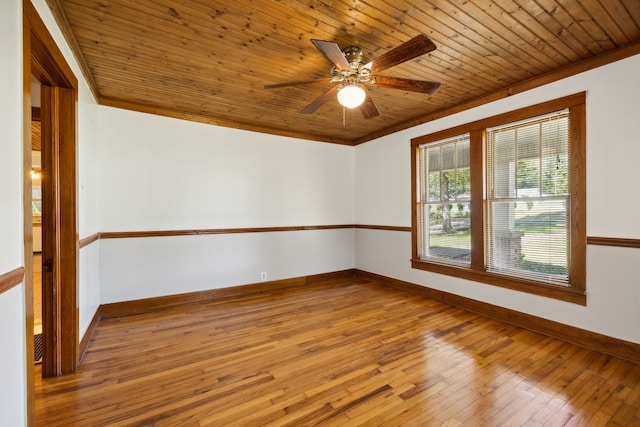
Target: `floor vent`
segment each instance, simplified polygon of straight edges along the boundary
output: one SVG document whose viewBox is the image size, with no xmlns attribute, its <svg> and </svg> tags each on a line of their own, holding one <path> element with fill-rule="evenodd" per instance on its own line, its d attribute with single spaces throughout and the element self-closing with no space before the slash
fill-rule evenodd
<svg viewBox="0 0 640 427">
<path fill-rule="evenodd" d="M 42 363 L 43 351 L 43 334 L 35 334 L 34 337 L 34 347 L 35 363 L 38 364 Z"/>
</svg>

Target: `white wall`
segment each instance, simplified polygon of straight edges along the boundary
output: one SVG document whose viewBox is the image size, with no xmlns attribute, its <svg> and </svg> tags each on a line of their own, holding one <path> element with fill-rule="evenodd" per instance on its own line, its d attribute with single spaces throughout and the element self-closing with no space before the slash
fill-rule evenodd
<svg viewBox="0 0 640 427">
<path fill-rule="evenodd" d="M 79 235 L 81 239 L 99 233 L 98 221 L 97 154 L 97 104 L 84 80 L 80 78 L 78 113 L 78 150 L 77 154 L 78 168 L 78 219 Z M 99 279 L 98 270 L 99 266 L 100 244 L 98 241 L 80 249 L 79 258 L 79 290 L 78 295 L 79 317 L 79 339 L 82 339 L 100 304 Z"/>
<path fill-rule="evenodd" d="M 0 3 L 0 100 L 0 127 L 2 134 L 0 141 L 0 199 L 2 204 L 0 208 L 0 276 L 24 265 L 23 241 L 22 168 L 22 14 L 22 0 L 5 0 Z M 12 426 L 24 425 L 26 418 L 26 393 L 25 380 L 26 376 L 24 290 L 23 285 L 19 285 L 0 295 L 0 372 L 0 411 L 2 422 Z"/>
<path fill-rule="evenodd" d="M 353 148 L 231 129 L 106 107 L 99 107 L 99 206 L 101 231 L 189 230 L 200 229 L 331 225 L 353 223 Z M 100 239 L 100 278 L 102 303 L 210 289 L 258 282 L 262 271 L 268 272 L 268 281 L 354 268 L 353 229 L 261 233 L 120 239 Z"/>
<path fill-rule="evenodd" d="M 640 199 L 631 197 L 638 194 L 636 186 L 640 179 L 640 170 L 636 163 L 640 156 L 640 131 L 637 101 L 640 97 L 640 86 L 635 83 L 640 72 L 640 55 L 630 58 L 517 95 L 384 137 L 356 147 L 355 163 L 356 167 L 356 223 L 411 226 L 410 163 L 410 139 L 415 137 L 541 102 L 587 90 L 587 235 L 603 237 L 640 238 Z M 640 281 L 637 275 L 637 267 L 640 263 L 640 250 L 595 246 L 589 246 L 587 252 L 587 307 L 581 306 L 488 285 L 412 269 L 410 265 L 411 249 L 411 233 L 357 229 L 356 234 L 356 264 L 357 268 L 483 301 L 640 344 L 640 310 L 636 307 L 640 297 Z"/>
<path fill-rule="evenodd" d="M 77 123 L 78 141 L 77 150 L 78 216 L 79 234 L 80 238 L 88 237 L 98 232 L 98 197 L 96 163 L 97 135 L 97 104 L 86 82 L 71 50 L 68 46 L 45 0 L 31 0 L 34 6 L 78 80 L 78 118 Z M 99 296 L 99 281 L 98 271 L 99 243 L 97 242 L 87 247 L 81 248 L 79 258 L 79 289 L 78 293 L 79 317 L 79 340 L 83 337 L 100 303 Z"/>
<path fill-rule="evenodd" d="M 260 272 L 268 272 L 268 280 L 298 277 L 353 268 L 354 264 L 353 248 L 354 236 L 353 229 L 338 230 L 321 230 L 282 232 L 120 239 L 108 239 L 101 242 L 100 259 L 101 303 L 106 303 L 131 300 L 256 283 L 260 281 Z"/>
</svg>

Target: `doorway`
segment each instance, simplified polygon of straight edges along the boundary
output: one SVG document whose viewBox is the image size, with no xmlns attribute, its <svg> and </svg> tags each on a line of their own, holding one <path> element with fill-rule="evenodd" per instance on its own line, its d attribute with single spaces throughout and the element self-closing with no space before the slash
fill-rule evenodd
<svg viewBox="0 0 640 427">
<path fill-rule="evenodd" d="M 76 130 L 77 80 L 31 2 L 27 0 L 23 2 L 23 81 L 24 105 L 23 109 L 24 125 L 23 163 L 24 177 L 24 240 L 25 290 L 27 381 L 27 425 L 35 425 L 34 414 L 35 400 L 34 333 L 34 287 L 32 191 L 31 84 L 32 76 L 41 83 L 40 110 L 41 137 L 42 231 L 42 318 L 44 345 L 42 369 L 42 376 L 57 376 L 77 370 L 79 337 L 77 291 L 78 281 L 78 254 Z"/>
<path fill-rule="evenodd" d="M 32 234 L 33 272 L 32 276 L 33 280 L 34 338 L 34 361 L 37 365 L 42 363 L 44 345 L 43 341 L 42 288 L 42 167 L 42 155 L 40 109 L 40 87 L 41 83 L 32 76 L 31 85 L 31 150 L 32 156 L 31 167 L 32 189 L 31 194 Z"/>
</svg>

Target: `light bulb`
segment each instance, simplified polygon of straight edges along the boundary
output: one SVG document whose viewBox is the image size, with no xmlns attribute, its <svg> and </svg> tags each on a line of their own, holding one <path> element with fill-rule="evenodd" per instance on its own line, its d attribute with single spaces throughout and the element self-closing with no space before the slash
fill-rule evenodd
<svg viewBox="0 0 640 427">
<path fill-rule="evenodd" d="M 366 97 L 365 91 L 360 87 L 356 85 L 350 85 L 346 86 L 339 90 L 337 97 L 340 104 L 347 108 L 354 108 L 360 106 L 364 101 Z"/>
</svg>

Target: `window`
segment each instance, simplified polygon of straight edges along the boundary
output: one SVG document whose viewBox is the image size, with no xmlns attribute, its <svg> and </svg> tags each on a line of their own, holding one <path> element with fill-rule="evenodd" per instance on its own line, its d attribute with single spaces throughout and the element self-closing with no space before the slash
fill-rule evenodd
<svg viewBox="0 0 640 427">
<path fill-rule="evenodd" d="M 586 305 L 585 288 L 585 116 L 584 94 L 578 94 L 464 125 L 412 140 L 413 248 L 412 267 L 419 268 Z"/>
<path fill-rule="evenodd" d="M 465 134 L 454 138 L 420 147 L 421 180 L 422 202 L 420 209 L 420 224 L 424 232 L 421 236 L 421 253 L 427 259 L 447 263 L 469 266 L 471 245 L 470 234 L 470 178 L 469 135 Z"/>
<path fill-rule="evenodd" d="M 487 190 L 486 201 L 487 211 L 486 262 L 488 271 L 562 285 L 566 285 L 568 281 L 568 254 L 570 214 L 569 209 L 571 200 L 568 185 L 568 136 L 569 110 L 565 110 L 511 124 L 488 128 L 486 138 Z"/>
</svg>

